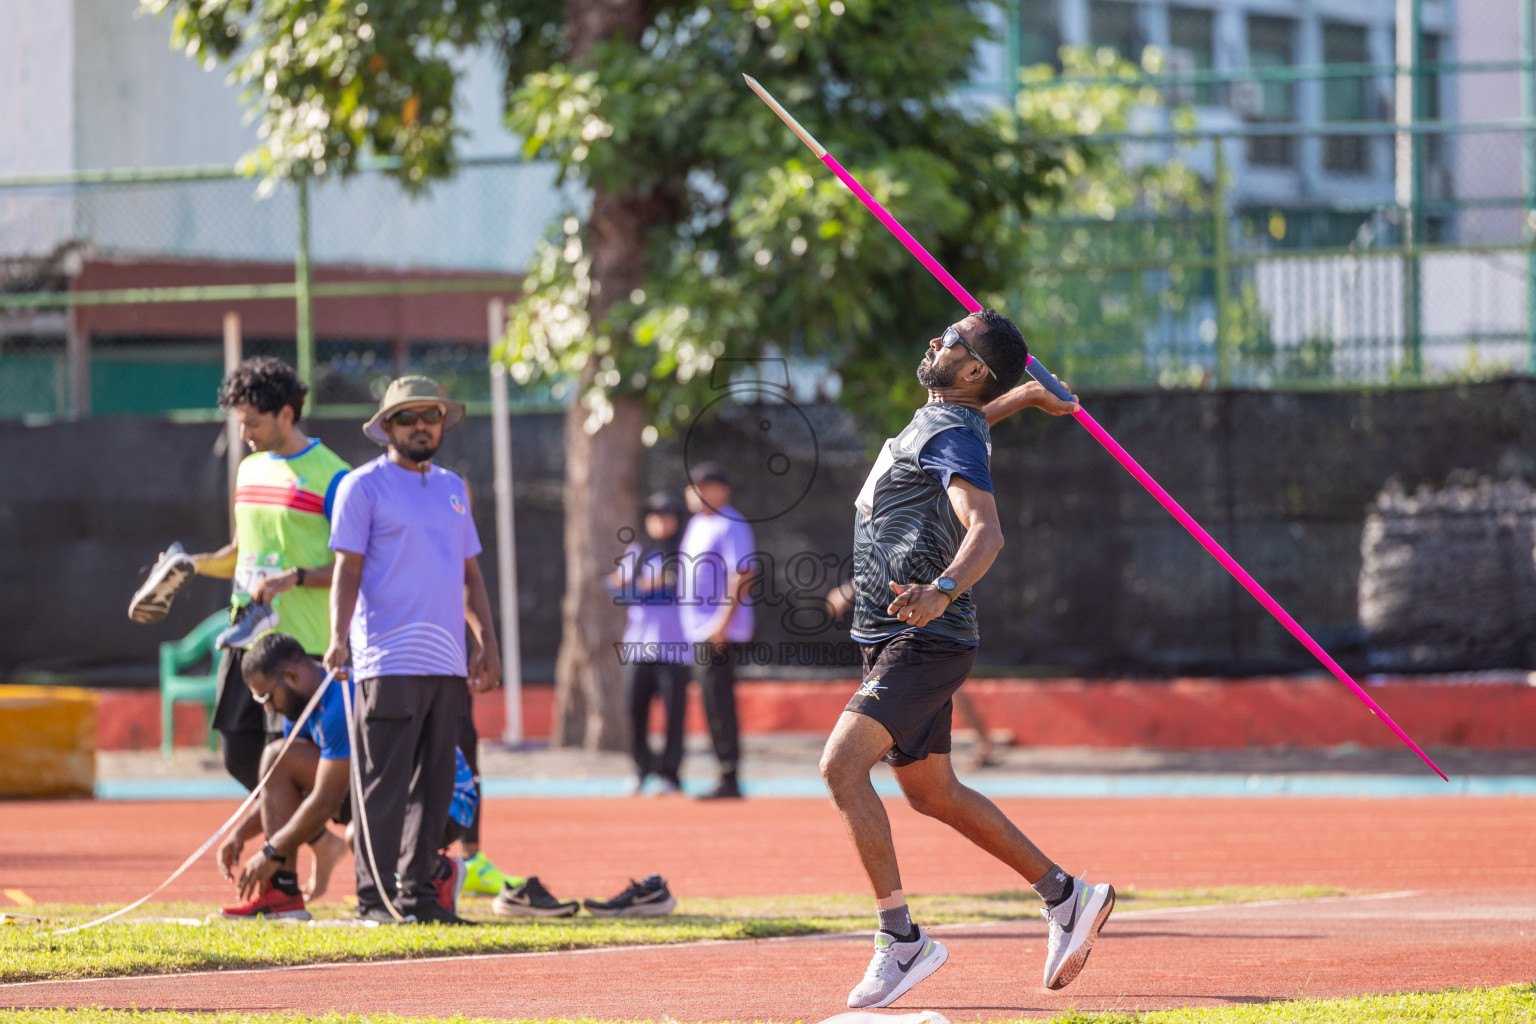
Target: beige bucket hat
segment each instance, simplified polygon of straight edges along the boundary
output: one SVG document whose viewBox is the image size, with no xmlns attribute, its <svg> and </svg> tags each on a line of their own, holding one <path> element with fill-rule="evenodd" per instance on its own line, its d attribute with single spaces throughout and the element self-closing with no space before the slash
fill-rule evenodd
<svg viewBox="0 0 1536 1024">
<path fill-rule="evenodd" d="M 462 423 L 465 417 L 465 407 L 463 403 L 449 400 L 444 397 L 442 389 L 435 380 L 425 376 L 412 375 L 399 378 L 390 383 L 381 401 L 379 410 L 363 427 L 364 433 L 377 443 L 387 445 L 389 440 L 383 423 L 405 406 L 430 402 L 443 407 L 445 414 L 443 429 L 445 434 Z"/>
</svg>

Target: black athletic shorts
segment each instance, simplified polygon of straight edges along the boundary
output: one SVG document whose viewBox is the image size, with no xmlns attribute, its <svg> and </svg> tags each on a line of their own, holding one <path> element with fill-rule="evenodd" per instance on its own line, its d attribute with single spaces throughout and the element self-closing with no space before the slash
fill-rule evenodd
<svg viewBox="0 0 1536 1024">
<path fill-rule="evenodd" d="M 894 744 L 882 759 L 898 768 L 925 758 L 932 753 L 948 754 L 951 750 L 952 696 L 970 675 L 978 648 L 917 630 L 908 630 L 873 644 L 860 643 L 863 657 L 863 683 L 844 709 L 877 720 L 890 734 Z"/>
</svg>

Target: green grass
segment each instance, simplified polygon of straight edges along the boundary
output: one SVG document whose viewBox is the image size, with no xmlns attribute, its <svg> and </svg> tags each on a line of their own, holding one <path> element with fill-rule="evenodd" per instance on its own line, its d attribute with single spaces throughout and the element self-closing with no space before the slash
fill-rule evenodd
<svg viewBox="0 0 1536 1024">
<path fill-rule="evenodd" d="M 45 924 L 0 926 L 0 982 L 406 958 L 485 952 L 538 952 L 611 946 L 749 939 L 870 929 L 874 915 L 867 895 L 682 899 L 675 915 L 663 918 L 613 920 L 585 916 L 547 921 L 495 919 L 486 900 L 465 901 L 464 914 L 479 923 L 471 927 L 305 927 L 275 922 L 187 924 L 145 919 L 182 917 L 200 922 L 216 909 L 202 904 L 159 904 L 143 907 L 122 921 L 54 938 L 56 927 L 85 922 L 107 911 L 102 907 L 40 906 L 25 909 Z M 1041 904 L 1031 891 L 975 895 L 912 896 L 914 916 L 928 925 L 1036 917 Z M 1118 894 L 1120 910 L 1338 896 L 1343 890 L 1323 888 L 1246 888 L 1128 892 Z M 341 902 L 310 907 L 317 920 L 351 918 L 353 910 Z"/>
<path fill-rule="evenodd" d="M 1206 1008 L 1193 1008 L 1132 1014 L 1096 1014 L 1068 1013 L 1051 1018 L 1051 1024 L 1529 1024 L 1536 1021 L 1536 985 L 1520 985 L 1480 990 L 1459 990 L 1327 1000 L 1300 1000 Z M 492 1024 L 472 1018 L 415 1018 L 390 1015 L 329 1015 L 148 1012 L 89 1009 L 85 1010 L 0 1010 L 0 1024 Z M 520 1021 L 513 1024 L 605 1024 L 591 1019 L 561 1019 L 545 1021 Z"/>
</svg>

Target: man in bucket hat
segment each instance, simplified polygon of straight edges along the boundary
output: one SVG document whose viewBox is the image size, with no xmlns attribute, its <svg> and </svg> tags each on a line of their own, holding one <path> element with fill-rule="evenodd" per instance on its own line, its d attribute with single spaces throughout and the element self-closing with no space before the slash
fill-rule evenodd
<svg viewBox="0 0 1536 1024">
<path fill-rule="evenodd" d="M 464 405 L 445 399 L 435 381 L 420 375 L 393 380 L 364 432 L 388 451 L 348 475 L 337 493 L 330 544 L 337 558 L 331 597 L 331 639 L 323 664 L 334 673 L 350 664 L 357 692 L 358 766 L 372 852 L 370 860 L 362 829 L 356 830 L 355 861 L 359 918 L 392 922 L 386 901 L 417 921 L 455 923 L 460 920 L 438 901 L 432 877 L 453 794 L 456 746 L 470 711 L 469 691 L 485 692 L 498 686 L 500 658 L 486 590 L 477 561 L 481 549 L 463 479 L 431 462 L 445 433 L 464 421 Z M 468 652 L 465 647 L 465 621 L 473 638 Z"/>
</svg>

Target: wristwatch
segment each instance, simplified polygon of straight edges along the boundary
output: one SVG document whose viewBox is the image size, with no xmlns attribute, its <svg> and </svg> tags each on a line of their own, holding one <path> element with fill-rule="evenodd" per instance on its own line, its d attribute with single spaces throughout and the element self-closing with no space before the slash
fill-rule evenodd
<svg viewBox="0 0 1536 1024">
<path fill-rule="evenodd" d="M 295 586 L 301 587 L 305 585 L 306 569 L 302 567 L 297 567 L 295 570 Z"/>
<path fill-rule="evenodd" d="M 269 861 L 278 864 L 286 863 L 286 856 L 278 854 L 270 842 L 266 842 L 261 849 L 262 855 Z"/>
<path fill-rule="evenodd" d="M 952 603 L 958 595 L 958 582 L 947 576 L 941 576 L 934 582 L 934 586 Z"/>
</svg>

